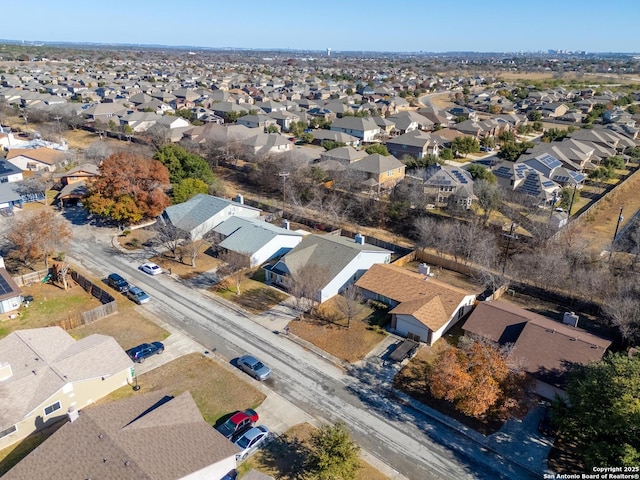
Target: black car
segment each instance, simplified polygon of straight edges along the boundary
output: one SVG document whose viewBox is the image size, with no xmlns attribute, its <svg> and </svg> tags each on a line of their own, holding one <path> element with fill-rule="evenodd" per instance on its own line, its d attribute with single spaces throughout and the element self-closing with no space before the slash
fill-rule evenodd
<svg viewBox="0 0 640 480">
<path fill-rule="evenodd" d="M 116 273 L 111 273 L 107 278 L 107 284 L 114 289 L 119 292 L 127 292 L 131 286 L 129 284 L 123 277 Z"/>
<path fill-rule="evenodd" d="M 143 363 L 146 358 L 158 354 L 162 354 L 164 350 L 164 345 L 160 342 L 154 342 L 150 343 L 145 343 L 128 350 L 126 352 L 131 359 L 135 362 L 139 363 Z"/>
</svg>

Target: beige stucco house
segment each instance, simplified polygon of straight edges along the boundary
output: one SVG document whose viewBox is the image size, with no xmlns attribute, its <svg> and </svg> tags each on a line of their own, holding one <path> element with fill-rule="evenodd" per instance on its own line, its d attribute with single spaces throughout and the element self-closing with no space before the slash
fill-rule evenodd
<svg viewBox="0 0 640 480">
<path fill-rule="evenodd" d="M 0 450 L 21 440 L 35 431 L 43 428 L 65 417 L 70 410 L 78 411 L 130 382 L 134 374 L 132 361 L 112 337 L 95 334 L 79 340 L 74 339 L 59 326 L 15 331 L 0 340 L 0 440 Z"/>
</svg>

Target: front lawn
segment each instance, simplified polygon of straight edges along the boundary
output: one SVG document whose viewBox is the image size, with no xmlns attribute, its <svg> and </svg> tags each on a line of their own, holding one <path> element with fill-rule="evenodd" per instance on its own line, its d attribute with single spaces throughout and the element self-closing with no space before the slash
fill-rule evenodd
<svg viewBox="0 0 640 480">
<path fill-rule="evenodd" d="M 322 304 L 317 315 L 312 317 L 307 316 L 302 320 L 289 322 L 290 332 L 342 360 L 352 363 L 362 359 L 378 344 L 386 337 L 386 332 L 378 326 L 382 323 L 381 316 L 386 318 L 386 314 L 363 305 L 362 310 L 352 322 L 349 328 L 343 314 L 339 312 L 335 298 Z"/>
<path fill-rule="evenodd" d="M 478 418 L 468 416 L 455 409 L 452 403 L 445 400 L 434 398 L 430 392 L 426 373 L 430 364 L 432 364 L 443 349 L 449 348 L 449 344 L 443 339 L 437 342 L 431 347 L 423 346 L 405 367 L 394 378 L 393 386 L 431 408 L 440 412 L 485 435 L 489 435 L 498 431 L 504 423 L 505 419 L 494 415 Z"/>
<path fill-rule="evenodd" d="M 248 408 L 256 408 L 264 401 L 265 395 L 211 359 L 200 353 L 193 353 L 178 358 L 164 365 L 138 377 L 138 384 L 141 388 L 139 392 L 135 392 L 130 386 L 122 387 L 100 401 L 101 403 L 125 398 L 143 392 L 167 391 L 172 395 L 176 396 L 188 390 L 193 397 L 203 417 L 207 423 L 214 425 L 217 420 L 231 412 Z"/>
<path fill-rule="evenodd" d="M 312 425 L 305 423 L 294 426 L 263 449 L 258 452 L 239 465 L 238 470 L 240 480 L 250 469 L 256 469 L 279 480 L 296 480 L 304 478 L 306 461 L 308 456 L 308 443 L 312 433 L 316 429 Z M 366 462 L 361 461 L 362 466 L 353 480 L 389 480 L 386 476 Z"/>
<path fill-rule="evenodd" d="M 233 302 L 245 309 L 255 314 L 260 314 L 276 306 L 287 298 L 286 294 L 278 290 L 259 281 L 254 280 L 253 277 L 243 279 L 240 285 L 240 295 L 237 294 L 236 285 L 232 282 L 227 280 L 213 286 L 211 290 L 226 300 Z"/>
</svg>

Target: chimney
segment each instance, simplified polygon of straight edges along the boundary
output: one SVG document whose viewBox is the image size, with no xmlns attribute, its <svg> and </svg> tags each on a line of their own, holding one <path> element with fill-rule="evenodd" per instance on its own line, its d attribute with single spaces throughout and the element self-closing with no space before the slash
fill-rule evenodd
<svg viewBox="0 0 640 480">
<path fill-rule="evenodd" d="M 562 323 L 570 325 L 574 327 L 577 327 L 579 318 L 580 317 L 573 312 L 565 312 L 563 316 L 563 318 Z"/>
<path fill-rule="evenodd" d="M 365 238 L 362 234 L 358 233 L 359 234 L 356 234 L 354 238 L 356 244 L 363 245 L 365 244 Z"/>
<path fill-rule="evenodd" d="M 240 204 L 244 204 L 244 199 L 242 194 L 237 194 L 236 198 L 236 202 Z"/>
<path fill-rule="evenodd" d="M 290 228 L 290 222 L 288 220 L 284 219 L 283 218 L 282 224 L 282 228 L 289 230 Z"/>
<path fill-rule="evenodd" d="M 67 411 L 67 415 L 70 422 L 73 422 L 79 418 L 79 414 L 77 410 L 76 410 L 74 406 L 70 406 Z"/>
<path fill-rule="evenodd" d="M 4 259 L 1 255 L 0 257 L 0 268 L 6 268 L 5 264 Z"/>
<path fill-rule="evenodd" d="M 12 377 L 12 371 L 11 367 L 9 363 L 5 361 L 6 362 L 0 362 L 0 381 L 2 381 L 8 379 Z"/>
</svg>

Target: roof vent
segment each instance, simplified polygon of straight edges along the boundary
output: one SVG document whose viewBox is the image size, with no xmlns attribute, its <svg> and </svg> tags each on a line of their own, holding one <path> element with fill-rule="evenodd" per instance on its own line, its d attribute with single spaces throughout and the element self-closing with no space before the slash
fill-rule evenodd
<svg viewBox="0 0 640 480">
<path fill-rule="evenodd" d="M 70 422 L 73 422 L 79 418 L 79 414 L 77 410 L 76 410 L 74 406 L 70 406 L 67 411 L 67 416 Z"/>
<path fill-rule="evenodd" d="M 365 243 L 365 237 L 361 234 L 359 233 L 355 235 L 354 239 L 356 244 L 364 245 Z"/>
</svg>

